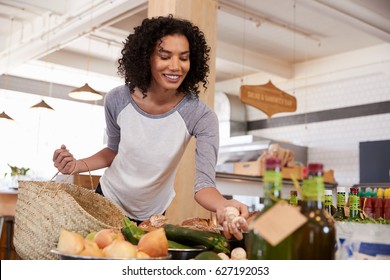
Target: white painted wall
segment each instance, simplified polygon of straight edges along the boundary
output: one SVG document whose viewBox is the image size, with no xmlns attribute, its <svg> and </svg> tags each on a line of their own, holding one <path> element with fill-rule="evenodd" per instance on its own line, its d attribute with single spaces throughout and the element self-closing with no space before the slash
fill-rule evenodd
<svg viewBox="0 0 390 280">
<path fill-rule="evenodd" d="M 243 81 L 237 80 L 232 80 L 216 84 L 216 90 L 232 94 L 239 95 L 239 89 L 242 84 L 257 85 L 266 83 L 270 79 L 275 86 L 297 97 L 297 111 L 293 113 L 282 113 L 274 115 L 273 118 L 352 106 L 386 101 L 390 101 L 390 43 L 315 61 L 305 62 L 295 66 L 295 77 L 290 81 L 266 74 L 247 76 Z M 254 135 L 292 143 L 308 147 L 308 162 L 323 162 L 326 169 L 334 169 L 336 180 L 340 186 L 349 187 L 359 182 L 359 142 L 383 140 L 390 140 L 390 114 L 380 114 L 371 116 L 299 125 L 265 129 L 248 132 Z M 268 118 L 262 111 L 247 105 L 247 121 L 261 120 Z"/>
</svg>

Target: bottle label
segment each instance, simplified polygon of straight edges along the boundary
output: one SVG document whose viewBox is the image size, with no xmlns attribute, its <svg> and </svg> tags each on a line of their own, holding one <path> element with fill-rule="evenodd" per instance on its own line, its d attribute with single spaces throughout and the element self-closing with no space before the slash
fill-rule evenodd
<svg viewBox="0 0 390 280">
<path fill-rule="evenodd" d="M 295 206 L 299 205 L 298 204 L 298 197 L 296 196 L 291 196 L 290 199 L 290 205 Z"/>
<path fill-rule="evenodd" d="M 350 198 L 350 211 L 356 210 L 357 212 L 360 208 L 360 201 L 359 196 L 353 195 L 351 195 Z"/>
<path fill-rule="evenodd" d="M 295 207 L 290 206 L 285 202 L 279 202 L 265 212 L 257 218 L 254 222 L 250 224 L 250 229 L 257 233 L 269 243 L 273 246 L 277 246 L 281 242 L 304 224 L 309 220 Z"/>
<path fill-rule="evenodd" d="M 340 207 L 344 207 L 345 205 L 345 193 L 343 193 L 339 192 L 338 194 L 337 192 L 337 206 Z"/>
<path fill-rule="evenodd" d="M 330 195 L 325 195 L 325 206 L 332 206 L 332 196 Z"/>
<path fill-rule="evenodd" d="M 323 178 L 320 176 L 313 176 L 303 181 L 302 192 L 302 193 L 304 200 L 309 201 L 323 201 L 324 195 L 324 189 Z"/>
<path fill-rule="evenodd" d="M 282 176 L 281 172 L 278 172 L 274 170 L 266 170 L 264 176 L 264 180 L 265 186 L 266 186 L 268 191 L 276 190 L 281 191 L 282 187 Z"/>
</svg>

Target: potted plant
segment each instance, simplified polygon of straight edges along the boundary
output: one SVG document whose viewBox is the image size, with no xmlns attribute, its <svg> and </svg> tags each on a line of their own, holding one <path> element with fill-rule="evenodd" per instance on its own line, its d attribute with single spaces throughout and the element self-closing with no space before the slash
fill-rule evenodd
<svg viewBox="0 0 390 280">
<path fill-rule="evenodd" d="M 11 181 L 9 187 L 12 188 L 17 188 L 18 186 L 18 180 L 19 180 L 25 176 L 26 176 L 30 168 L 20 167 L 14 166 L 10 166 L 12 165 L 8 164 L 11 170 L 11 173 L 7 173 L 4 174 L 4 177 L 7 177 L 8 174 L 10 174 L 11 178 Z"/>
</svg>

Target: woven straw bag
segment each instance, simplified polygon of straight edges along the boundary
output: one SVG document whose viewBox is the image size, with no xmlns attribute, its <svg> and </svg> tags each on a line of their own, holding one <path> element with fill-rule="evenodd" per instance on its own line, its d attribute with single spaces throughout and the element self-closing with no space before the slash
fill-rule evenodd
<svg viewBox="0 0 390 280">
<path fill-rule="evenodd" d="M 80 186 L 66 183 L 29 181 L 19 181 L 18 199 L 16 206 L 14 234 L 14 242 L 15 250 L 22 259 L 43 259 L 47 260 L 54 259 L 58 259 L 58 257 L 49 251 L 56 248 L 61 228 L 79 233 L 84 236 L 93 231 L 98 231 L 104 228 L 113 228 L 120 229 L 123 225 L 124 215 L 121 209 L 109 200 L 93 191 Z"/>
</svg>

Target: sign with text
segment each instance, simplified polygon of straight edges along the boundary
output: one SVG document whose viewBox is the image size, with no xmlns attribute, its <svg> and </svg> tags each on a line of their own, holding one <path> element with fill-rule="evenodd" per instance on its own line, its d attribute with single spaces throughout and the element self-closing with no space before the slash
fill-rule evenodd
<svg viewBox="0 0 390 280">
<path fill-rule="evenodd" d="M 274 86 L 270 80 L 267 84 L 263 85 L 245 85 L 241 86 L 240 91 L 240 100 L 244 103 L 253 106 L 262 111 L 270 118 L 274 114 L 282 112 L 292 112 L 296 111 L 297 103 L 296 98 L 281 90 Z"/>
</svg>

